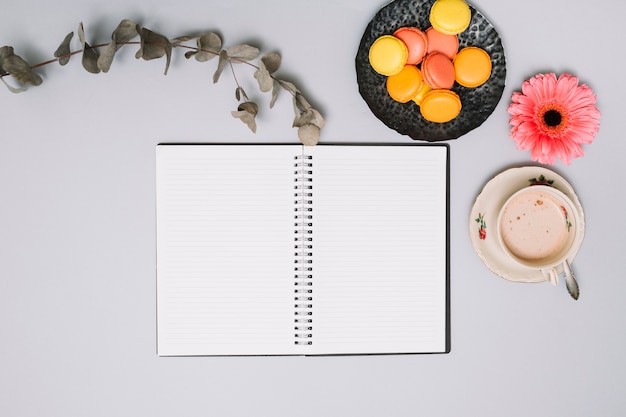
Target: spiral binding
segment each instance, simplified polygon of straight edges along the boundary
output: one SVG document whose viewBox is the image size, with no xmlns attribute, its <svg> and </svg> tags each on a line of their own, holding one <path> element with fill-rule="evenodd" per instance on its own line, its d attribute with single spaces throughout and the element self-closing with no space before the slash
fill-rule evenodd
<svg viewBox="0 0 626 417">
<path fill-rule="evenodd" d="M 313 303 L 313 282 L 312 278 L 313 264 L 312 256 L 313 242 L 312 222 L 313 218 L 312 208 L 313 186 L 312 172 L 313 165 L 312 156 L 299 155 L 294 157 L 295 193 L 295 213 L 294 217 L 295 249 L 294 283 L 295 317 L 294 321 L 295 339 L 295 345 L 312 345 L 313 329 L 313 315 L 312 311 Z"/>
</svg>

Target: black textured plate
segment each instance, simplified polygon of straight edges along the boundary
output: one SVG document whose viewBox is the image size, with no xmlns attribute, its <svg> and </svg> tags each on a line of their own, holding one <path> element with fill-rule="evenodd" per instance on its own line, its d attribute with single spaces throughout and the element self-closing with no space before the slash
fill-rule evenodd
<svg viewBox="0 0 626 417">
<path fill-rule="evenodd" d="M 425 120 L 421 115 L 418 107 L 414 102 L 402 103 L 394 101 L 388 94 L 386 88 L 386 77 L 377 73 L 371 68 L 368 55 L 372 43 L 380 36 L 393 33 L 396 29 L 406 26 L 413 26 L 425 30 L 431 26 L 429 19 L 430 9 L 435 0 L 396 0 L 381 8 L 367 27 L 361 41 L 356 57 L 356 68 L 359 91 L 373 113 L 378 118 L 390 128 L 417 140 L 436 141 L 455 139 L 478 127 L 491 115 L 501 98 L 505 83 L 506 71 L 505 54 L 499 35 L 489 21 L 470 5 L 472 17 L 469 28 L 458 35 L 460 48 L 468 46 L 477 46 L 488 52 L 492 62 L 492 72 L 488 81 L 477 88 L 468 88 L 455 84 L 452 90 L 459 94 L 462 104 L 461 114 L 448 123 L 433 123 Z"/>
</svg>

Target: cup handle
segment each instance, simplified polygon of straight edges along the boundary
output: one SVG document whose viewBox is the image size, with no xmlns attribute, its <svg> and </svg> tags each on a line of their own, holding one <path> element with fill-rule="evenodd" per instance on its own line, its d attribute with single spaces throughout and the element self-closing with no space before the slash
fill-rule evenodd
<svg viewBox="0 0 626 417">
<path fill-rule="evenodd" d="M 548 282 L 555 286 L 558 284 L 558 275 L 555 269 L 556 268 L 549 268 L 551 269 L 541 270 L 541 271 Z"/>
</svg>

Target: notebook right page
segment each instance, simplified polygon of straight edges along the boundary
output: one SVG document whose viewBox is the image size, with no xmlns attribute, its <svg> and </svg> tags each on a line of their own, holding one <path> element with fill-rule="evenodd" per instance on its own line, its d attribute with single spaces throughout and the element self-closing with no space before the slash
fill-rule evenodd
<svg viewBox="0 0 626 417">
<path fill-rule="evenodd" d="M 447 238 L 447 174 L 448 148 L 444 146 L 416 146 L 320 145 L 306 149 L 313 157 L 313 312 L 312 351 L 318 354 L 367 354 L 445 352 L 447 348 L 447 283 L 448 277 Z"/>
</svg>

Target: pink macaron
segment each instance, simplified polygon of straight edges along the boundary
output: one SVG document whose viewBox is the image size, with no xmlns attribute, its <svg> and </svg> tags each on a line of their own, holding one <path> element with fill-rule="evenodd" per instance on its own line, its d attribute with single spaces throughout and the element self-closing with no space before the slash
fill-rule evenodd
<svg viewBox="0 0 626 417">
<path fill-rule="evenodd" d="M 433 89 L 450 89 L 454 85 L 455 79 L 455 70 L 451 59 L 442 53 L 434 52 L 425 57 L 422 62 L 421 69 L 423 80 Z"/>
<path fill-rule="evenodd" d="M 459 50 L 459 45 L 458 36 L 441 33 L 431 26 L 425 32 L 427 39 L 427 54 L 434 52 L 438 52 L 442 53 L 452 60 Z"/>
<path fill-rule="evenodd" d="M 403 41 L 407 47 L 408 53 L 407 64 L 412 65 L 416 65 L 420 63 L 426 54 L 427 46 L 427 39 L 425 33 L 419 29 L 414 27 L 403 27 L 396 30 L 393 35 Z"/>
</svg>

